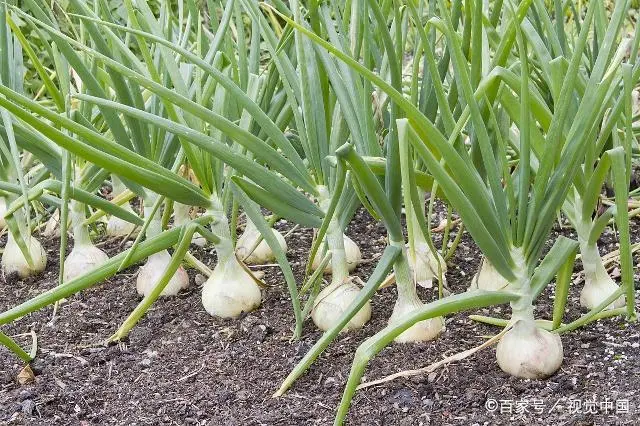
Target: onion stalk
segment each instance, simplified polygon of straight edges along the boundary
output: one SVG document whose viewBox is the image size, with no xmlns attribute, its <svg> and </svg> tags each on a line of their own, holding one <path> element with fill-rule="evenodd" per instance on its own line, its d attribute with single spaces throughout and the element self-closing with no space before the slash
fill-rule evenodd
<svg viewBox="0 0 640 426">
<path fill-rule="evenodd" d="M 394 269 L 398 294 L 394 308 L 388 322 L 389 326 L 392 327 L 400 321 L 407 315 L 425 305 L 419 298 L 416 292 L 416 283 L 411 275 L 406 250 L 404 256 L 400 256 L 395 265 Z M 436 338 L 445 330 L 445 323 L 443 318 L 439 316 L 422 321 L 417 322 L 397 336 L 394 341 L 400 343 L 406 343 L 428 341 Z M 390 241 L 390 245 L 399 246 L 403 243 Z"/>
<path fill-rule="evenodd" d="M 408 260 L 413 279 L 418 285 L 424 288 L 433 288 L 433 279 L 439 279 L 440 275 L 443 280 L 443 286 L 446 282 L 445 274 L 447 270 L 447 266 L 445 261 L 441 254 L 430 244 L 422 231 L 417 218 L 417 213 L 412 204 L 405 204 L 405 208 L 407 225 L 408 240 L 407 244 Z M 418 189 L 418 200 L 424 200 L 425 194 L 423 190 Z M 406 202 L 410 202 L 410 197 L 409 195 Z"/>
<path fill-rule="evenodd" d="M 337 215 L 333 215 L 329 223 L 326 236 L 326 241 L 331 257 L 331 283 L 319 292 L 310 315 L 317 327 L 324 331 L 330 330 L 340 319 L 344 312 L 353 302 L 360 290 L 349 276 L 350 268 L 348 260 L 344 236 Z M 345 331 L 361 328 L 371 317 L 371 307 L 369 301 L 353 316 L 343 329 Z M 328 210 L 331 199 L 327 187 L 319 187 L 319 202 L 324 211 Z"/>
</svg>

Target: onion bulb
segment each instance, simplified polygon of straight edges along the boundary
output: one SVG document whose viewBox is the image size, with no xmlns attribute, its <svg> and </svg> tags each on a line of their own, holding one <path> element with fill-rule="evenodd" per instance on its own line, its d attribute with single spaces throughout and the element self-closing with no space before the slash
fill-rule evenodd
<svg viewBox="0 0 640 426">
<path fill-rule="evenodd" d="M 352 272 L 362 260 L 362 255 L 358 246 L 355 242 L 346 235 L 343 234 L 344 246 L 348 271 Z M 317 270 L 322 260 L 324 253 L 317 252 L 312 261 L 312 270 Z M 324 270 L 324 274 L 332 274 L 332 262 L 329 262 L 326 266 Z"/>
<path fill-rule="evenodd" d="M 125 237 L 129 235 L 135 236 L 136 225 L 120 218 L 116 216 L 111 216 L 107 222 L 106 231 L 106 235 L 110 237 Z M 130 213 L 137 215 L 132 208 L 128 201 L 120 207 Z"/>
<path fill-rule="evenodd" d="M 204 284 L 202 291 L 202 303 L 206 311 L 211 315 L 224 318 L 233 318 L 256 309 L 261 303 L 261 291 L 254 279 L 232 252 L 224 256 L 221 256 L 212 274 Z"/>
<path fill-rule="evenodd" d="M 64 282 L 70 281 L 86 273 L 103 264 L 109 260 L 108 254 L 92 244 L 75 244 L 72 250 L 65 260 L 64 265 L 64 271 L 63 278 Z"/>
<path fill-rule="evenodd" d="M 469 290 L 473 290 L 477 289 L 491 291 L 496 291 L 505 288 L 509 283 L 493 266 L 489 261 L 489 260 L 483 257 L 479 271 L 473 276 Z"/>
<path fill-rule="evenodd" d="M 563 358 L 563 349 L 561 340 L 558 334 L 552 333 L 537 327 L 533 319 L 520 319 L 513 326 L 501 339 L 497 346 L 496 353 L 498 364 L 503 371 L 513 376 L 531 379 L 542 379 L 550 376 L 560 368 Z"/>
<path fill-rule="evenodd" d="M 445 327 L 444 321 L 442 317 L 437 317 L 421 321 L 413 325 L 393 340 L 398 343 L 405 343 L 426 341 L 433 340 L 441 334 Z M 416 296 L 410 295 L 399 295 L 397 299 L 391 316 L 388 321 L 389 325 L 392 325 L 405 315 L 414 310 L 423 306 L 423 304 Z"/>
<path fill-rule="evenodd" d="M 135 236 L 136 225 L 115 216 L 111 216 L 107 222 L 106 235 L 110 237 L 125 237 L 129 235 Z M 113 175 L 112 178 L 112 185 L 113 189 L 112 194 L 115 198 L 126 191 L 126 187 L 117 176 Z M 119 207 L 132 214 L 137 215 L 131 207 L 128 201 Z"/>
<path fill-rule="evenodd" d="M 2 257 L 2 269 L 6 277 L 15 273 L 21 278 L 25 278 L 43 271 L 46 267 L 47 261 L 47 256 L 45 251 L 39 241 L 34 236 L 29 236 L 25 242 L 31 258 L 33 265 L 29 265 L 18 245 L 10 233 Z"/>
<path fill-rule="evenodd" d="M 150 256 L 144 266 L 140 267 L 136 282 L 137 293 L 145 297 L 152 292 L 162 277 L 171 260 L 171 256 L 165 249 Z M 187 288 L 189 284 L 189 278 L 187 273 L 181 265 L 161 293 L 161 296 L 173 296 L 178 294 L 180 290 Z"/>
<path fill-rule="evenodd" d="M 580 305 L 588 309 L 592 309 L 599 305 L 620 288 L 611 278 L 607 272 L 596 245 L 583 244 L 581 247 L 581 255 L 583 266 L 585 283 L 580 295 Z M 624 296 L 621 296 L 606 308 L 609 309 L 618 308 L 624 306 L 625 302 Z"/>
<path fill-rule="evenodd" d="M 323 289 L 318 295 L 316 299 L 311 313 L 312 319 L 316 326 L 323 331 L 327 331 L 337 324 L 343 314 L 359 294 L 360 290 L 351 280 L 348 279 L 341 283 L 333 283 Z M 365 305 L 357 312 L 345 326 L 342 331 L 346 331 L 360 328 L 371 318 L 371 307 L 368 300 Z"/>
<path fill-rule="evenodd" d="M 45 225 L 44 231 L 41 233 L 47 238 L 60 237 L 60 230 L 59 226 L 60 220 L 60 212 L 57 208 L 47 221 Z"/>
<path fill-rule="evenodd" d="M 64 265 L 64 273 L 63 278 L 64 282 L 68 282 L 105 263 L 109 258 L 102 250 L 93 245 L 86 225 L 83 223 L 85 219 L 85 210 L 84 205 L 76 201 L 72 201 L 71 206 L 70 215 L 73 228 L 74 247 L 65 260 Z"/>
<path fill-rule="evenodd" d="M 251 265 L 258 265 L 271 262 L 275 259 L 275 255 L 265 240 L 263 238 L 256 248 L 256 242 L 262 237 L 252 220 L 247 220 L 245 230 L 237 242 L 236 248 L 236 252 L 239 258 L 245 263 Z M 287 245 L 283 236 L 277 230 L 271 229 L 283 251 L 287 252 Z M 254 247 L 256 249 L 251 251 Z"/>
<path fill-rule="evenodd" d="M 408 261 L 413 277 L 418 285 L 424 288 L 431 288 L 433 285 L 433 279 L 438 277 L 438 260 L 439 262 L 444 281 L 444 275 L 447 271 L 447 267 L 443 257 L 437 251 L 435 256 L 426 242 L 417 244 L 414 248 L 414 253 L 410 249 L 408 252 Z"/>
</svg>

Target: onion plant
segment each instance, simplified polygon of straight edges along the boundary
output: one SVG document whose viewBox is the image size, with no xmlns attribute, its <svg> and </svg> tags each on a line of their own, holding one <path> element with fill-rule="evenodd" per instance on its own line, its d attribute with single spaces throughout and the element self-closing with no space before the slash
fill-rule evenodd
<svg viewBox="0 0 640 426">
<path fill-rule="evenodd" d="M 439 113 L 449 124 L 441 129 L 394 86 L 334 44 L 328 42 L 306 26 L 284 17 L 291 25 L 386 92 L 406 117 L 397 121 L 400 152 L 404 152 L 405 197 L 419 210 L 421 203 L 410 176 L 414 171 L 409 153 L 414 152 L 422 160 L 466 225 L 467 229 L 489 261 L 508 283 L 505 289 L 491 296 L 480 290 L 450 297 L 414 309 L 358 347 L 336 421 L 341 424 L 368 361 L 387 344 L 417 322 L 440 315 L 489 304 L 511 302 L 513 328 L 504 335 L 497 349 L 498 365 L 508 373 L 519 377 L 540 378 L 553 374 L 562 363 L 562 345 L 558 334 L 538 328 L 533 317 L 535 300 L 561 266 L 571 258 L 577 243 L 560 236 L 546 256 L 543 251 L 557 214 L 574 185 L 585 185 L 583 162 L 585 150 L 594 152 L 600 125 L 607 116 L 617 124 L 620 110 L 612 117 L 605 101 L 612 92 L 619 93 L 626 67 L 621 65 L 622 57 L 616 54 L 615 41 L 619 38 L 628 3 L 618 2 L 609 20 L 593 19 L 599 3 L 594 1 L 589 4 L 574 44 L 567 50 L 562 73 L 557 73 L 557 100 L 548 122 L 541 122 L 533 114 L 537 92 L 532 88 L 530 48 L 522 33 L 522 21 L 530 12 L 531 2 L 522 2 L 515 10 L 505 6 L 501 12 L 501 37 L 494 55 L 465 55 L 447 7 L 440 1 L 437 16 L 429 17 L 423 30 L 439 32 L 445 38 L 451 57 L 452 76 L 465 107 L 458 119 L 450 120 L 447 99 L 441 96 L 438 100 Z M 623 287 L 608 297 L 594 309 L 601 310 L 623 293 L 633 294 L 626 201 L 628 179 L 624 147 L 609 149 L 607 156 L 615 164 L 612 169 L 616 186 L 617 216 L 620 234 Z M 353 173 L 366 189 L 369 197 L 383 214 L 391 235 L 393 229 L 389 201 L 362 159 L 350 144 L 338 149 L 338 155 L 350 164 Z M 502 117 L 509 101 L 514 99 L 511 90 L 520 95 L 513 106 L 518 113 L 505 128 L 517 130 L 518 138 L 514 144 L 518 154 L 518 167 L 509 168 L 506 146 L 510 136 L 494 117 Z M 579 70 L 587 53 L 585 47 L 593 24 L 602 32 L 603 42 L 598 52 L 591 52 L 593 65 L 583 88 L 578 85 Z M 509 64 L 517 77 L 514 86 L 490 74 L 482 77 L 483 67 L 503 68 Z M 474 8 L 471 25 L 477 32 L 484 25 L 481 6 Z M 472 132 L 472 152 L 459 144 L 464 132 Z M 542 142 L 545 149 L 538 158 L 531 155 L 534 142 Z M 422 17 L 413 12 L 415 3 L 407 2 L 407 10 L 422 28 Z M 372 19 L 380 19 L 375 2 L 368 2 Z M 601 186 L 594 180 L 589 196 L 596 199 Z M 628 315 L 634 317 L 634 299 L 627 299 Z M 546 61 L 534 50 L 532 56 L 536 62 Z M 569 119 L 569 107 L 576 104 L 575 116 Z M 382 22 L 386 27 L 394 18 L 390 17 Z M 474 161 L 474 148 L 482 161 Z M 489 139 L 489 128 L 497 136 Z"/>
<path fill-rule="evenodd" d="M 616 214 L 615 205 L 598 217 L 599 192 L 614 162 L 606 150 L 619 146 L 624 147 L 627 179 L 630 180 L 633 143 L 632 119 L 633 115 L 631 94 L 634 84 L 634 68 L 637 58 L 640 29 L 636 28 L 635 37 L 622 39 L 615 53 L 614 62 L 629 54 L 629 63 L 621 66 L 612 85 L 613 89 L 606 94 L 604 108 L 610 108 L 613 113 L 601 116 L 601 121 L 594 128 L 593 133 L 588 135 L 590 139 L 589 148 L 584 151 L 583 166 L 572 189 L 568 194 L 562 210 L 576 231 L 579 243 L 585 283 L 580 296 L 581 305 L 591 310 L 599 305 L 619 288 L 606 271 L 597 243 L 601 233 Z M 546 99 L 548 106 L 541 104 L 534 112 L 541 123 L 550 121 L 551 113 L 559 98 L 561 86 L 557 68 L 569 59 L 568 54 L 574 34 L 570 26 L 554 28 L 549 35 L 551 19 L 546 10 L 540 9 L 541 20 L 533 22 L 525 18 L 523 22 L 523 34 L 540 60 L 538 72 L 540 76 L 538 93 L 550 93 L 547 97 L 538 96 L 540 100 Z M 595 65 L 596 59 L 592 53 L 589 57 L 588 67 L 580 67 L 578 74 L 578 90 L 583 91 L 587 86 L 590 71 Z M 600 50 L 609 40 L 602 37 L 594 40 L 591 46 L 592 51 Z M 538 158 L 543 157 L 544 145 L 533 143 L 532 154 Z M 574 98 L 567 103 L 571 116 L 577 112 L 579 98 Z M 620 297 L 610 306 L 614 308 L 624 306 L 624 297 Z M 628 232 L 627 224 L 618 223 L 621 234 Z M 600 4 L 595 13 L 602 15 L 603 11 Z M 575 27 L 580 26 L 580 17 L 576 17 Z"/>
<path fill-rule="evenodd" d="M 310 310 L 313 321 L 320 329 L 325 330 L 332 328 L 359 291 L 350 274 L 355 268 L 361 256 L 358 246 L 343 232 L 353 214 L 358 201 L 354 189 L 349 185 L 344 186 L 344 177 L 326 161 L 326 157 L 348 138 L 352 139 L 364 154 L 377 156 L 381 155 L 380 147 L 373 135 L 373 123 L 370 105 L 368 114 L 358 105 L 354 105 L 350 98 L 360 99 L 367 88 L 352 73 L 340 68 L 333 59 L 315 53 L 309 40 L 288 29 L 285 37 L 278 38 L 274 29 L 263 15 L 254 1 L 241 1 L 245 11 L 257 25 L 270 55 L 269 76 L 267 90 L 275 99 L 283 98 L 282 109 L 289 116 L 278 115 L 275 122 L 284 130 L 289 128 L 299 142 L 302 154 L 314 182 L 316 195 L 315 202 L 319 209 L 325 213 L 325 226 L 318 235 L 307 266 L 307 272 L 319 269 L 331 274 L 331 283 L 319 292 L 314 288 L 309 298 L 306 311 Z M 345 329 L 359 328 L 367 322 L 371 314 L 370 304 L 366 303 L 354 318 L 350 320 Z M 316 10 L 313 21 L 316 26 L 326 19 L 330 10 Z M 327 252 L 318 249 L 326 232 L 326 246 L 331 260 L 321 268 L 322 260 Z M 336 32 L 334 42 L 346 45 L 350 41 L 339 37 Z M 298 2 L 291 2 L 292 13 L 299 13 Z"/>
<path fill-rule="evenodd" d="M 144 188 L 146 220 L 143 228 L 151 238 L 160 230 L 155 214 L 165 197 L 182 204 L 206 208 L 215 218 L 213 230 L 219 237 L 209 233 L 209 238 L 216 241 L 219 256 L 218 273 L 214 273 L 205 289 L 205 304 L 207 289 L 234 291 L 224 276 L 250 276 L 235 258 L 226 213 L 224 194 L 229 195 L 230 177 L 256 187 L 254 182 L 279 193 L 280 206 L 293 205 L 306 215 L 305 224 L 318 224 L 323 213 L 293 187 L 284 184 L 275 172 L 281 173 L 308 190 L 315 191 L 308 173 L 294 148 L 277 127 L 247 94 L 223 71 L 228 65 L 218 51 L 219 46 L 203 36 L 204 29 L 196 33 L 200 52 L 209 49 L 203 59 L 170 39 L 161 30 L 162 26 L 144 5 L 137 9 L 127 2 L 132 27 L 123 27 L 100 18 L 79 1 L 74 4 L 86 25 L 86 31 L 95 46 L 79 42 L 62 33 L 44 11 L 36 12 L 34 18 L 21 13 L 22 17 L 48 33 L 58 46 L 64 46 L 63 54 L 81 70 L 88 71 L 81 76 L 87 91 L 75 98 L 96 105 L 111 136 L 119 129 L 126 129 L 122 138 L 111 138 L 56 114 L 7 88 L 2 90 L 6 98 L 3 103 L 16 116 L 68 151 Z M 265 142 L 224 116 L 201 105 L 211 102 L 218 108 L 226 107 L 221 94 L 234 101 L 233 108 L 246 108 L 278 147 L 293 160 L 287 159 Z M 285 267 L 285 275 L 292 295 L 298 335 L 301 327 L 295 280 L 282 250 L 276 250 L 272 233 L 265 233 L 267 225 L 262 216 L 251 218 Z M 260 292 L 253 281 L 247 279 L 241 285 L 252 290 L 251 301 L 237 300 L 242 306 L 218 314 L 234 316 L 255 306 L 260 300 Z M 179 262 L 167 265 L 164 276 L 142 302 L 147 307 L 167 284 L 168 279 L 177 269 Z M 185 159 L 196 174 L 202 188 L 197 187 L 176 173 Z M 79 55 L 92 63 L 104 65 L 102 76 L 110 75 L 111 79 L 97 82 Z M 130 33 L 143 54 L 143 61 L 137 60 L 129 46 L 121 42 L 120 33 Z M 71 137 L 41 119 L 32 117 L 34 112 L 78 137 Z M 135 146 L 127 136 L 137 134 L 150 138 Z M 114 337 L 121 338 L 144 311 L 143 310 Z M 108 85 L 120 102 L 110 101 L 102 84 Z M 239 146 L 253 153 L 254 159 L 238 153 Z M 183 76 L 179 70 L 197 70 L 195 77 Z M 237 143 L 237 147 L 227 145 L 227 138 Z M 227 174 L 225 165 L 232 166 L 233 174 Z M 177 64 L 173 53 L 186 62 Z M 220 28 L 217 34 L 225 35 L 226 28 Z M 122 111 L 125 122 L 116 113 Z M 214 300 L 219 307 L 222 300 Z M 273 171 L 264 167 L 266 162 Z"/>
<path fill-rule="evenodd" d="M 4 217 L 7 213 L 7 205 L 16 199 L 19 194 L 26 200 L 28 183 L 24 173 L 22 161 L 22 146 L 18 146 L 19 140 L 23 140 L 28 134 L 15 126 L 12 117 L 3 108 L 0 112 L 2 120 L 2 131 L 0 135 L 0 179 L 9 183 L 19 183 L 20 192 L 16 194 L 4 192 L 0 194 L 3 220 L 2 227 L 9 225 L 9 233 L 7 241 L 2 257 L 2 271 L 5 276 L 19 275 L 22 279 L 45 269 L 47 261 L 46 253 L 40 243 L 32 234 L 31 210 L 28 203 L 14 215 L 14 220 L 5 221 Z M 6 20 L 7 12 L 6 5 L 2 4 L 0 8 L 0 50 L 2 54 L 0 68 L 0 82 L 20 92 L 23 90 L 21 74 L 23 67 L 23 60 L 20 45 L 11 35 Z"/>
<path fill-rule="evenodd" d="M 497 364 L 511 376 L 536 379 L 550 376 L 562 365 L 563 351 L 560 335 L 604 316 L 623 314 L 636 319 L 627 201 L 632 157 L 637 151 L 631 92 L 640 79 L 637 61 L 640 32 L 618 46 L 630 1 L 618 0 L 610 13 L 596 0 L 590 0 L 584 14 L 572 14 L 569 25 L 553 19 L 542 0 L 500 1 L 489 11 L 483 1 L 410 0 L 331 2 L 274 2 L 275 6 L 244 0 L 221 1 L 219 20 L 215 2 L 206 2 L 211 20 L 204 20 L 197 1 L 162 2 L 155 13 L 146 2 L 123 1 L 124 20 L 114 17 L 102 2 L 70 1 L 66 15 L 73 25 L 61 27 L 47 2 L 25 0 L 29 13 L 4 3 L 0 7 L 0 196 L 0 212 L 11 234 L 2 258 L 17 252 L 23 269 L 9 269 L 23 275 L 44 267 L 37 256 L 42 250 L 31 234 L 44 209 L 60 209 L 60 260 L 60 285 L 0 314 L 0 326 L 68 297 L 147 259 L 136 280 L 143 299 L 110 340 L 123 339 L 159 296 L 175 294 L 189 282 L 183 264 L 196 234 L 214 244 L 218 264 L 198 266 L 210 275 L 201 290 L 204 310 L 218 317 L 236 317 L 261 305 L 261 283 L 244 264 L 276 259 L 284 274 L 295 320 L 294 337 L 300 336 L 304 319 L 309 315 L 324 334 L 285 380 L 276 395 L 284 393 L 341 331 L 361 327 L 371 316 L 371 298 L 393 269 L 398 296 L 387 326 L 358 346 L 335 422 L 341 425 L 368 362 L 390 343 L 434 340 L 444 329 L 444 315 L 510 302 L 511 318 L 488 320 L 508 328 L 496 349 Z M 430 221 L 436 196 L 454 208 L 485 258 L 470 291 L 422 303 L 415 285 L 429 286 L 436 276 L 442 285 L 446 264 L 431 240 Z M 360 204 L 387 228 L 388 244 L 369 280 L 360 289 L 351 276 L 359 249 L 343 233 Z M 88 226 L 107 213 L 125 222 L 108 224 L 107 231 L 121 237 L 141 228 L 131 248 L 112 257 L 91 260 L 75 271 L 70 262 L 91 249 Z M 286 257 L 286 244 L 272 226 L 278 217 L 316 230 L 302 287 L 298 285 Z M 591 311 L 570 324 L 562 324 L 575 256 L 579 248 L 586 281 L 581 300 Z M 617 286 L 607 274 L 596 245 L 601 232 L 615 222 L 620 248 L 621 286 Z M 536 299 L 556 276 L 552 322 L 535 321 Z M 46 101 L 23 88 L 24 53 L 42 81 Z M 43 37 L 46 62 L 53 64 L 55 79 L 16 22 L 17 18 Z M 576 230 L 578 241 L 560 236 L 547 248 L 557 216 L 564 215 Z M 616 205 L 598 216 L 601 188 L 606 181 L 614 188 Z M 0 342 L 26 361 L 33 357 L 0 332 Z M 111 202 L 95 194 L 110 176 L 115 199 Z M 240 207 L 246 216 L 245 233 L 235 242 Z M 65 257 L 68 224 L 72 226 L 75 250 Z M 143 219 L 127 203 L 136 195 L 143 203 Z M 331 284 L 320 288 L 324 270 L 331 271 Z M 556 17 L 564 2 L 555 0 Z M 407 222 L 407 236 L 403 233 L 402 212 Z M 191 218 L 191 209 L 206 212 Z"/>
</svg>

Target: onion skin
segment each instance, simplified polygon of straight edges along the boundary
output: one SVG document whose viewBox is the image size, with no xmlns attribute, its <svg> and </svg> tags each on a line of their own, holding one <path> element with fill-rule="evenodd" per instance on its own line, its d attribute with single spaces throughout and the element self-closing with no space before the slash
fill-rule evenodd
<svg viewBox="0 0 640 426">
<path fill-rule="evenodd" d="M 84 244 L 82 245 L 75 245 L 73 249 L 65 260 L 64 267 L 63 281 L 67 282 L 81 276 L 107 262 L 109 259 L 108 255 L 103 251 L 92 244 Z"/>
<path fill-rule="evenodd" d="M 161 278 L 172 258 L 166 250 L 163 250 L 154 254 L 149 257 L 146 264 L 140 268 L 136 282 L 137 293 L 142 296 L 147 296 L 154 289 Z M 189 277 L 183 267 L 179 267 L 169 282 L 161 293 L 161 296 L 176 296 L 182 289 L 189 287 Z"/>
<path fill-rule="evenodd" d="M 108 221 L 105 232 L 107 236 L 112 237 L 124 237 L 130 235 L 135 236 L 136 225 L 126 221 L 120 218 L 115 216 L 111 216 Z M 122 207 L 130 212 L 135 214 L 135 213 L 128 203 Z"/>
<path fill-rule="evenodd" d="M 505 288 L 510 283 L 503 277 L 502 277 L 489 261 L 483 257 L 480 269 L 473 277 L 470 285 L 469 290 L 473 290 L 477 289 L 489 291 L 497 291 Z"/>
<path fill-rule="evenodd" d="M 238 240 L 236 247 L 236 252 L 238 256 L 245 264 L 254 265 L 266 264 L 275 260 L 275 255 L 267 243 L 263 238 L 253 252 L 250 252 L 260 237 L 260 233 L 252 222 L 248 221 L 245 230 Z M 284 253 L 287 251 L 287 245 L 284 237 L 276 229 L 271 229 Z"/>
<path fill-rule="evenodd" d="M 496 355 L 499 366 L 505 372 L 516 377 L 528 379 L 544 379 L 554 374 L 561 366 L 563 359 L 563 349 L 560 336 L 537 327 L 533 320 L 518 320 L 513 327 L 502 338 L 498 344 L 496 351 Z"/>
<path fill-rule="evenodd" d="M 580 305 L 590 310 L 601 304 L 609 296 L 619 289 L 619 286 L 608 276 L 605 278 L 599 279 L 597 282 L 585 277 L 585 284 L 580 294 Z M 625 297 L 621 296 L 608 306 L 606 309 L 613 309 L 625 306 Z"/>
<path fill-rule="evenodd" d="M 60 226 L 59 228 L 60 220 L 60 212 L 57 208 L 47 221 L 43 233 L 42 233 L 44 237 L 49 238 L 55 237 L 58 238 L 60 237 Z"/>
<path fill-rule="evenodd" d="M 349 272 L 353 272 L 361 261 L 362 257 L 361 251 L 356 243 L 346 235 L 343 235 L 347 267 Z M 318 251 L 312 261 L 312 270 L 314 271 L 318 269 L 325 253 L 321 253 Z M 325 274 L 332 274 L 332 262 L 329 262 L 326 266 L 323 272 Z"/>
<path fill-rule="evenodd" d="M 343 314 L 359 294 L 360 290 L 350 279 L 343 283 L 330 285 L 326 287 L 318 294 L 311 316 L 314 323 L 318 328 L 324 331 L 328 331 L 336 325 Z M 361 328 L 371 318 L 371 306 L 368 300 L 365 305 L 356 313 L 342 330 L 342 332 Z"/>
<path fill-rule="evenodd" d="M 106 231 L 106 235 L 110 237 L 125 237 L 129 235 L 136 236 L 136 225 L 119 218 L 115 216 L 111 216 L 107 222 Z M 127 188 L 123 183 L 116 175 L 112 175 L 112 194 L 115 198 L 125 192 Z M 127 201 L 120 207 L 132 214 L 137 215 L 132 208 L 129 202 Z"/>
<path fill-rule="evenodd" d="M 439 336 L 445 329 L 444 321 L 442 317 L 437 317 L 421 321 L 413 325 L 394 339 L 395 343 L 407 343 L 428 341 L 433 340 Z M 396 301 L 391 317 L 388 322 L 389 326 L 393 326 L 400 318 L 423 305 L 421 301 L 413 297 L 399 297 Z"/>
<path fill-rule="evenodd" d="M 424 288 L 433 288 L 433 280 L 438 278 L 438 262 L 432 252 L 427 243 L 418 243 L 415 248 L 415 258 L 409 250 L 408 261 L 413 277 L 418 285 Z M 440 253 L 436 252 L 439 261 L 443 279 L 447 270 L 447 265 Z"/>
<path fill-rule="evenodd" d="M 210 315 L 223 318 L 235 318 L 244 313 L 250 312 L 260 306 L 262 299 L 261 291 L 254 279 L 239 262 L 233 253 L 223 256 L 214 269 L 212 274 L 204 284 L 202 291 L 202 303 L 205 309 Z"/>
<path fill-rule="evenodd" d="M 41 272 L 46 268 L 47 262 L 47 256 L 45 251 L 40 243 L 35 237 L 31 236 L 25 241 L 33 262 L 33 267 L 29 266 L 18 245 L 15 241 L 11 234 L 9 236 L 2 257 L 2 269 L 5 276 L 16 274 L 23 279 Z"/>
</svg>

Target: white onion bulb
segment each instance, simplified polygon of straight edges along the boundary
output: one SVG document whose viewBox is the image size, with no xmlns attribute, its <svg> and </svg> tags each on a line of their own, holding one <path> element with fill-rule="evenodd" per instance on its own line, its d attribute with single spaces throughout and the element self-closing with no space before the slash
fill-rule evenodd
<svg viewBox="0 0 640 426">
<path fill-rule="evenodd" d="M 563 347 L 559 335 L 538 328 L 533 320 L 526 319 L 517 321 L 513 327 L 501 339 L 497 346 L 496 355 L 500 368 L 507 373 L 515 377 L 533 379 L 542 379 L 550 376 L 560 368 L 563 358 Z"/>
<path fill-rule="evenodd" d="M 348 271 L 351 272 L 355 269 L 362 260 L 362 254 L 357 244 L 347 236 L 343 234 L 344 246 Z M 325 254 L 318 251 L 312 261 L 312 270 L 317 270 Z M 323 274 L 332 274 L 332 262 L 329 262 L 324 269 Z"/>
<path fill-rule="evenodd" d="M 129 235 L 136 236 L 136 225 L 115 216 L 111 216 L 107 222 L 106 235 L 110 237 L 125 237 Z M 112 195 L 116 197 L 124 193 L 127 188 L 116 175 L 112 175 L 112 182 L 113 188 Z M 132 214 L 137 215 L 131 207 L 130 203 L 128 201 L 120 206 L 123 209 Z"/>
<path fill-rule="evenodd" d="M 129 235 L 135 236 L 136 225 L 120 218 L 116 216 L 111 216 L 107 222 L 106 231 L 106 235 L 110 237 L 125 237 Z M 120 207 L 130 213 L 136 215 L 129 203 L 127 202 Z"/>
<path fill-rule="evenodd" d="M 418 285 L 424 288 L 432 288 L 433 284 L 433 280 L 438 278 L 438 261 L 439 261 L 443 279 L 445 279 L 445 274 L 447 270 L 447 266 L 443 258 L 439 252 L 436 252 L 437 258 L 434 255 L 427 243 L 419 243 L 414 247 L 415 253 L 415 258 L 409 250 L 408 258 L 409 264 L 413 277 Z"/>
<path fill-rule="evenodd" d="M 220 258 L 212 274 L 204 284 L 202 291 L 202 303 L 206 311 L 211 315 L 224 318 L 234 318 L 240 315 L 255 310 L 261 303 L 261 291 L 251 275 L 240 263 L 233 253 Z"/>
<path fill-rule="evenodd" d="M 477 289 L 491 291 L 497 291 L 505 288 L 509 283 L 493 266 L 489 261 L 489 260 L 483 257 L 480 269 L 473 277 L 470 286 L 469 290 L 473 290 Z"/>
<path fill-rule="evenodd" d="M 592 309 L 599 305 L 620 288 L 618 286 L 609 275 L 604 265 L 598 249 L 596 245 L 582 245 L 581 251 L 585 282 L 580 294 L 580 305 L 588 309 Z M 606 308 L 609 309 L 618 308 L 625 305 L 625 299 L 622 295 Z"/>
<path fill-rule="evenodd" d="M 58 208 L 54 212 L 46 222 L 44 230 L 42 234 L 47 238 L 57 237 L 58 239 L 60 236 L 60 226 L 59 228 L 60 220 L 60 212 Z"/>
<path fill-rule="evenodd" d="M 247 220 L 245 230 L 238 240 L 236 247 L 236 252 L 239 258 L 249 265 L 256 265 L 265 264 L 271 262 L 275 259 L 275 255 L 265 240 L 263 238 L 252 253 L 251 251 L 255 244 L 262 236 L 252 221 Z M 271 229 L 283 251 L 287 252 L 287 245 L 283 236 L 277 230 Z"/>
<path fill-rule="evenodd" d="M 92 244 L 84 244 L 76 245 L 75 243 L 72 250 L 65 260 L 64 265 L 64 271 L 63 278 L 64 282 L 70 281 L 100 266 L 109 260 L 108 254 Z"/>
<path fill-rule="evenodd" d="M 33 268 L 29 265 L 18 245 L 10 233 L 2 257 L 2 268 L 5 276 L 16 274 L 21 278 L 25 278 L 43 271 L 46 267 L 47 261 L 47 256 L 45 251 L 39 241 L 34 236 L 29 236 L 25 242 L 33 263 Z"/>
<path fill-rule="evenodd" d="M 158 283 L 171 260 L 171 256 L 165 249 L 150 256 L 144 266 L 140 268 L 136 283 L 138 294 L 145 296 L 151 293 Z M 180 290 L 187 288 L 189 285 L 189 278 L 187 273 L 181 265 L 174 274 L 169 282 L 162 291 L 161 296 L 173 296 L 178 294 Z"/>
<path fill-rule="evenodd" d="M 606 299 L 619 289 L 618 285 L 608 276 L 596 280 L 585 277 L 585 284 L 580 294 L 580 305 L 590 310 L 601 304 Z M 625 304 L 625 300 L 624 296 L 621 296 L 606 308 L 611 309 L 623 307 Z"/>
<path fill-rule="evenodd" d="M 343 283 L 332 284 L 324 288 L 318 295 L 311 313 L 313 321 L 320 330 L 327 331 L 336 325 L 343 314 L 359 294 L 360 290 L 351 280 L 347 280 Z M 346 331 L 360 328 L 371 318 L 371 306 L 368 300 L 365 305 L 355 314 L 343 329 L 342 331 Z"/>
<path fill-rule="evenodd" d="M 433 340 L 441 334 L 445 328 L 443 317 L 437 317 L 421 321 L 413 325 L 393 340 L 398 343 L 407 343 Z M 388 322 L 390 326 L 402 317 L 412 311 L 423 306 L 423 303 L 415 296 L 407 296 L 401 297 L 400 295 L 397 299 L 391 316 Z"/>
</svg>

